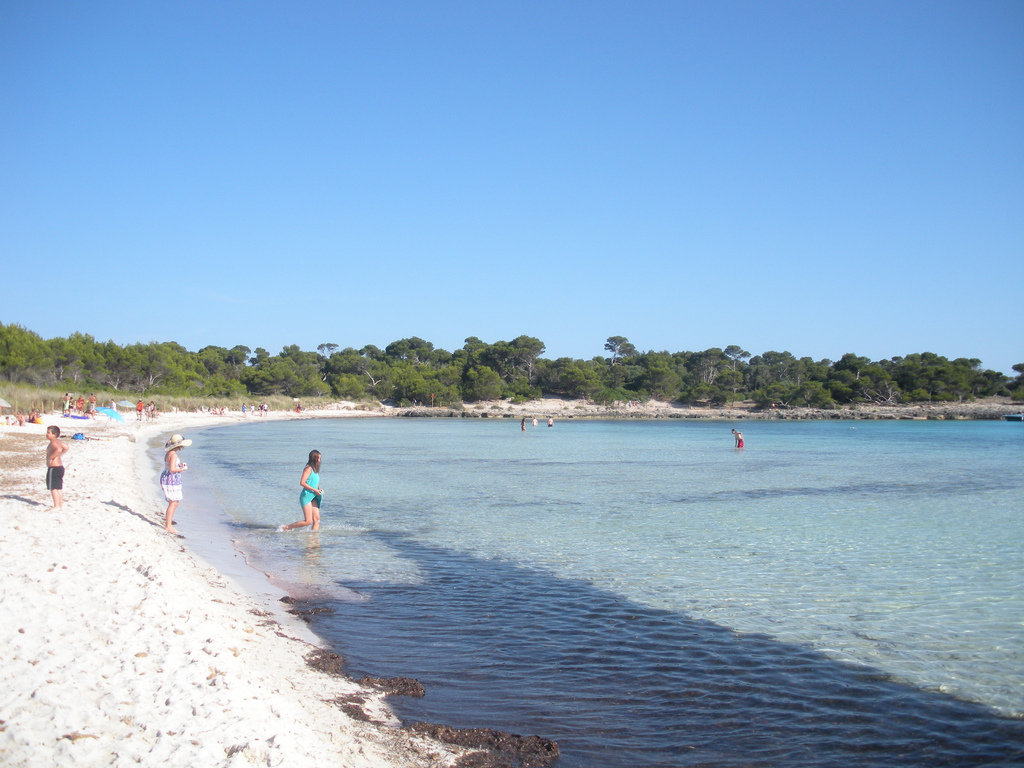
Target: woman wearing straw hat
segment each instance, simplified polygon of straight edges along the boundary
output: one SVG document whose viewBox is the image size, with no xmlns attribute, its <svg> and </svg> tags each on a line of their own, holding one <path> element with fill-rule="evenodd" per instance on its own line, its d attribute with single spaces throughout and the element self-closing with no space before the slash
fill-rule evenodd
<svg viewBox="0 0 1024 768">
<path fill-rule="evenodd" d="M 178 451 L 182 448 L 193 444 L 191 439 L 186 440 L 179 434 L 173 434 L 165 445 L 165 468 L 160 477 L 160 484 L 168 504 L 165 515 L 165 530 L 171 533 L 178 534 L 172 525 L 174 512 L 182 498 L 181 472 L 187 470 L 187 464 L 178 460 Z"/>
</svg>

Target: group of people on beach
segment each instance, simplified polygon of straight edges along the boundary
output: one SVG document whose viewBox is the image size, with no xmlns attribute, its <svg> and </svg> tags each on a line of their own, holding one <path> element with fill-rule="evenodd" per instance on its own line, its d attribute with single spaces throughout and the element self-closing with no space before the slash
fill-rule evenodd
<svg viewBox="0 0 1024 768">
<path fill-rule="evenodd" d="M 94 393 L 90 395 L 88 401 L 85 399 L 84 395 L 79 395 L 76 399 L 73 393 L 67 392 L 62 400 L 62 415 L 65 416 L 77 415 L 82 416 L 94 416 L 96 411 L 97 399 Z"/>
<path fill-rule="evenodd" d="M 24 426 L 29 423 L 36 424 L 43 424 L 42 415 L 37 409 L 33 408 L 28 415 L 24 414 L 19 410 L 14 414 L 8 415 L 5 418 L 7 425 L 11 425 Z"/>
<path fill-rule="evenodd" d="M 188 470 L 188 464 L 179 457 L 180 450 L 191 445 L 193 441 L 175 433 L 165 443 L 164 467 L 159 480 L 167 505 L 164 518 L 166 532 L 178 535 L 173 525 L 174 515 L 182 499 L 182 473 Z M 309 526 L 315 531 L 320 529 L 320 506 L 323 493 L 319 478 L 321 455 L 319 451 L 314 450 L 309 453 L 308 461 L 301 474 L 299 502 L 304 516 L 302 520 L 278 527 L 278 532 Z M 64 473 L 63 456 L 70 448 L 62 439 L 59 426 L 53 425 L 46 429 L 47 444 L 46 455 L 46 488 L 51 492 L 53 503 L 50 511 L 60 511 L 63 507 L 63 483 Z"/>
<path fill-rule="evenodd" d="M 181 474 L 188 469 L 187 464 L 179 458 L 179 451 L 192 444 L 192 440 L 183 438 L 181 434 L 173 434 L 165 444 L 164 469 L 160 476 L 160 483 L 167 505 L 165 513 L 165 529 L 168 533 L 177 534 L 177 530 L 173 526 L 173 518 L 176 510 L 182 499 L 182 485 Z M 316 532 L 320 528 L 320 509 L 323 493 L 319 476 L 321 461 L 320 451 L 314 450 L 309 453 L 308 460 L 300 476 L 300 486 L 299 503 L 304 515 L 303 519 L 277 528 L 278 532 L 309 526 Z"/>
<path fill-rule="evenodd" d="M 136 404 L 137 421 L 143 421 L 144 418 L 148 420 L 156 418 L 158 414 L 157 408 L 154 401 L 151 401 L 147 406 L 140 397 Z"/>
</svg>

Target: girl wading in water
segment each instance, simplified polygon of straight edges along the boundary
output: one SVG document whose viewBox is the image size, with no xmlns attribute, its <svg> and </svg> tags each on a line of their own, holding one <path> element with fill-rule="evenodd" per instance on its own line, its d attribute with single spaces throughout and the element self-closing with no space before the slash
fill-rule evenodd
<svg viewBox="0 0 1024 768">
<path fill-rule="evenodd" d="M 187 469 L 187 465 L 179 460 L 178 455 L 179 450 L 192 444 L 192 439 L 183 439 L 180 434 L 174 434 L 165 445 L 165 468 L 160 477 L 160 484 L 168 504 L 165 515 L 165 530 L 170 533 L 178 534 L 172 525 L 174 514 L 178 505 L 182 499 L 182 488 L 181 473 Z"/>
<path fill-rule="evenodd" d="M 323 492 L 319 484 L 319 474 L 321 462 L 321 455 L 319 451 L 314 450 L 310 452 L 308 461 L 303 470 L 300 480 L 300 487 L 299 502 L 305 518 L 287 525 L 281 525 L 276 529 L 280 532 L 312 525 L 311 530 L 318 531 L 320 524 L 320 506 Z"/>
</svg>

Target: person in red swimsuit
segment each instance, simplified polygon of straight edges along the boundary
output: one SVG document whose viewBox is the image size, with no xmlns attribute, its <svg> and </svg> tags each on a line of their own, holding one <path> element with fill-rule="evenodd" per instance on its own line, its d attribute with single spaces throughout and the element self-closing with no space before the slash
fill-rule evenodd
<svg viewBox="0 0 1024 768">
<path fill-rule="evenodd" d="M 735 446 L 738 450 L 744 447 L 744 443 L 743 434 L 735 429 L 732 429 L 732 433 L 734 434 L 735 438 Z"/>
</svg>

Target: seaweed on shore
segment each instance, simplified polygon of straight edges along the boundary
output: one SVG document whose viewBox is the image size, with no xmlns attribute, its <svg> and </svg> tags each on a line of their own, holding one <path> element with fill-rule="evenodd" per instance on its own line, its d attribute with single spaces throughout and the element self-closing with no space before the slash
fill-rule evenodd
<svg viewBox="0 0 1024 768">
<path fill-rule="evenodd" d="M 377 678 L 365 676 L 356 681 L 361 685 L 374 688 L 383 692 L 387 695 L 402 695 L 417 698 L 425 697 L 425 688 L 419 681 L 409 677 Z"/>
<path fill-rule="evenodd" d="M 324 613 L 332 613 L 335 611 L 328 606 L 318 606 L 304 609 L 296 608 L 287 609 L 287 612 L 308 622 L 311 616 Z"/>
<path fill-rule="evenodd" d="M 343 657 L 328 650 L 319 648 L 313 650 L 305 656 L 305 662 L 311 668 L 329 675 L 343 677 L 344 659 Z"/>
<path fill-rule="evenodd" d="M 363 708 L 366 702 L 364 697 L 357 695 L 350 695 L 331 699 L 327 702 L 338 707 L 347 715 L 351 718 L 363 722 L 376 722 L 366 712 Z"/>
<path fill-rule="evenodd" d="M 483 751 L 464 755 L 454 764 L 459 768 L 542 768 L 553 765 L 559 756 L 559 750 L 556 742 L 537 736 L 522 736 L 486 728 L 462 729 L 420 722 L 407 727 L 411 732 L 424 735 L 446 744 Z"/>
</svg>

